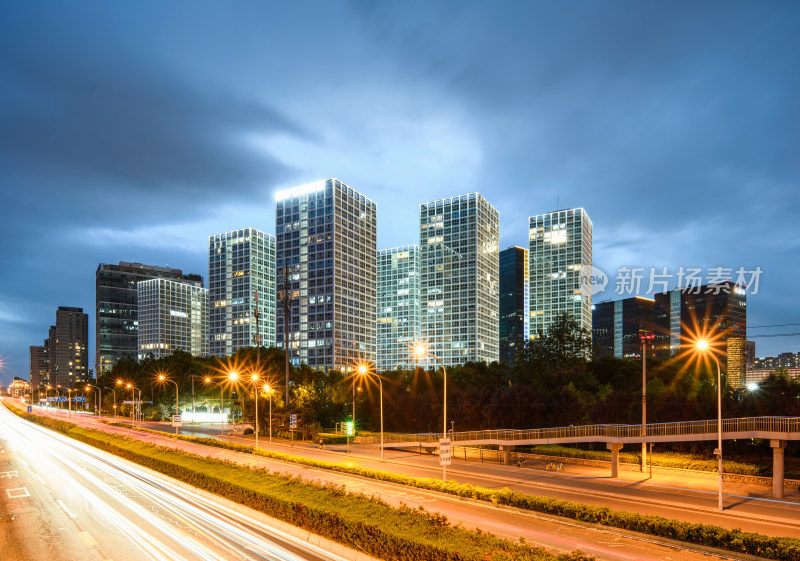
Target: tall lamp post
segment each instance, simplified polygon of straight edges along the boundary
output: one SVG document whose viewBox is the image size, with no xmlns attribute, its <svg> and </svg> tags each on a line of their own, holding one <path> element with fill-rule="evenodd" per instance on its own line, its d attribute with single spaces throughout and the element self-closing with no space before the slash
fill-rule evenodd
<svg viewBox="0 0 800 561">
<path fill-rule="evenodd" d="M 179 391 L 177 383 L 173 380 L 167 378 L 162 374 L 158 376 L 158 380 L 162 382 L 169 382 L 174 384 L 176 389 L 176 415 L 180 415 L 179 410 Z M 175 433 L 178 434 L 178 427 L 179 426 L 175 425 Z"/>
<path fill-rule="evenodd" d="M 142 400 L 141 395 L 141 389 L 137 388 L 131 384 L 129 382 L 126 386 L 131 392 L 132 399 L 134 402 L 131 414 L 132 418 L 132 423 L 135 427 L 136 418 L 139 412 L 137 408 L 136 394 L 133 392 L 138 391 L 139 393 L 139 404 Z"/>
<path fill-rule="evenodd" d="M 640 339 L 642 343 L 642 436 L 646 436 L 647 432 L 646 397 L 646 382 L 647 384 L 646 369 L 647 343 L 654 340 L 654 334 L 649 334 L 647 335 L 641 335 Z M 643 474 L 646 470 L 647 458 L 647 444 L 644 440 L 642 443 L 642 451 L 641 470 Z M 650 462 L 652 463 L 652 458 L 650 458 Z"/>
<path fill-rule="evenodd" d="M 724 510 L 723 501 L 723 472 L 722 449 L 722 426 L 721 403 L 721 370 L 720 363 L 713 350 L 709 348 L 709 343 L 703 339 L 697 342 L 696 347 L 699 351 L 704 353 L 708 352 L 715 362 L 717 369 L 718 426 L 718 446 L 715 452 L 718 456 L 718 508 L 720 511 Z"/>
<path fill-rule="evenodd" d="M 86 388 L 87 391 L 94 391 L 90 389 L 93 388 L 97 390 L 98 394 L 98 403 L 96 408 L 98 413 L 99 417 L 101 413 L 101 406 L 102 402 L 101 391 L 99 387 L 87 383 Z"/>
<path fill-rule="evenodd" d="M 447 381 L 446 368 L 443 362 L 438 357 L 431 353 L 425 345 L 418 344 L 414 347 L 414 351 L 417 357 L 422 358 L 426 356 L 435 359 L 442 366 L 443 372 L 443 439 L 447 439 Z M 442 464 L 443 474 L 443 482 L 446 482 L 446 464 Z"/>
<path fill-rule="evenodd" d="M 380 402 L 380 430 L 381 434 L 380 439 L 381 460 L 384 460 L 384 427 L 383 404 L 383 398 L 382 379 L 380 375 L 371 371 L 369 367 L 365 363 L 358 366 L 358 372 L 362 377 L 374 374 L 377 378 L 379 382 Z"/>
<path fill-rule="evenodd" d="M 259 378 L 258 374 L 251 374 L 251 380 L 253 384 L 254 389 L 255 409 L 255 448 L 258 449 L 259 424 L 258 421 L 258 384 Z"/>
<path fill-rule="evenodd" d="M 265 384 L 263 388 L 265 392 L 269 395 L 269 443 L 272 444 L 272 396 L 274 391 L 269 384 Z"/>
</svg>

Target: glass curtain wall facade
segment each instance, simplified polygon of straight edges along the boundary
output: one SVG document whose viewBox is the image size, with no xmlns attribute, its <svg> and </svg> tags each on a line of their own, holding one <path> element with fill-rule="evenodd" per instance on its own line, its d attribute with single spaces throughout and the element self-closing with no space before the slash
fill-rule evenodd
<svg viewBox="0 0 800 561">
<path fill-rule="evenodd" d="M 377 206 L 373 201 L 336 179 L 332 178 L 276 192 L 276 257 L 277 291 L 282 294 L 288 282 L 290 301 L 288 334 L 284 333 L 284 308 L 280 296 L 276 304 L 276 345 L 281 348 L 287 347 L 293 364 L 307 363 L 311 368 L 325 371 L 332 369 L 351 370 L 358 361 L 376 361 L 377 258 Z"/>
<path fill-rule="evenodd" d="M 447 365 L 484 361 L 488 363 L 499 360 L 499 212 L 478 193 L 473 193 L 420 204 L 420 242 L 422 339 L 428 344 L 430 351 Z"/>
<path fill-rule="evenodd" d="M 254 228 L 245 228 L 209 237 L 209 311 L 210 351 L 212 355 L 220 357 L 234 354 L 238 349 L 256 345 L 257 328 L 254 313 L 257 295 L 259 315 L 258 325 L 263 347 L 275 346 L 275 238 Z"/>
<path fill-rule="evenodd" d="M 599 303 L 593 307 L 592 337 L 595 357 L 610 355 L 618 358 L 641 357 L 641 336 L 653 335 L 655 327 L 655 319 L 654 300 L 638 297 L 634 297 L 621 300 Z"/>
<path fill-rule="evenodd" d="M 199 282 L 179 281 L 157 278 L 137 283 L 139 309 L 138 316 L 138 359 L 143 360 L 151 356 L 155 359 L 166 357 L 178 350 L 189 353 L 194 356 L 203 357 L 208 355 L 208 290 Z"/>
<path fill-rule="evenodd" d="M 500 313 L 499 326 L 500 361 L 512 365 L 518 349 L 530 336 L 529 323 L 529 263 L 528 250 L 520 247 L 511 247 L 500 252 L 499 256 L 500 278 L 499 285 L 500 289 L 499 306 Z"/>
<path fill-rule="evenodd" d="M 420 337 L 420 326 L 421 283 L 419 269 L 419 246 L 409 245 L 395 248 L 380 250 L 377 257 L 377 370 L 384 371 L 410 367 L 410 348 Z"/>
<path fill-rule="evenodd" d="M 202 276 L 194 274 L 184 274 L 183 270 L 128 262 L 121 262 L 117 264 L 99 264 L 96 273 L 96 369 L 99 375 L 107 374 L 122 359 L 138 360 L 138 301 L 137 282 L 157 278 L 163 278 L 175 280 L 185 280 L 202 283 Z"/>
<path fill-rule="evenodd" d="M 539 332 L 546 333 L 550 325 L 560 316 L 564 314 L 578 322 L 582 328 L 592 333 L 592 295 L 589 271 L 592 265 L 592 222 L 583 208 L 577 208 L 557 211 L 529 217 L 529 228 L 530 290 L 531 294 L 530 313 L 531 337 L 537 337 Z"/>
</svg>

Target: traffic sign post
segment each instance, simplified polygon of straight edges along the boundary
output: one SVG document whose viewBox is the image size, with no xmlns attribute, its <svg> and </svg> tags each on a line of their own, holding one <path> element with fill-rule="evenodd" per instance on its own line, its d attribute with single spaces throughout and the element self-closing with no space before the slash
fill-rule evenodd
<svg viewBox="0 0 800 561">
<path fill-rule="evenodd" d="M 439 457 L 439 462 L 441 466 L 446 466 L 451 464 L 451 440 L 448 438 L 442 438 L 438 440 L 440 444 Z"/>
<path fill-rule="evenodd" d="M 296 429 L 297 427 L 297 414 L 293 413 L 291 414 L 290 415 L 290 428 L 292 429 Z"/>
<path fill-rule="evenodd" d="M 30 405 L 27 406 L 27 411 L 28 413 L 32 413 L 32 406 Z"/>
<path fill-rule="evenodd" d="M 172 426 L 175 427 L 181 427 L 182 425 L 182 420 L 180 415 L 173 415 L 172 418 Z"/>
</svg>

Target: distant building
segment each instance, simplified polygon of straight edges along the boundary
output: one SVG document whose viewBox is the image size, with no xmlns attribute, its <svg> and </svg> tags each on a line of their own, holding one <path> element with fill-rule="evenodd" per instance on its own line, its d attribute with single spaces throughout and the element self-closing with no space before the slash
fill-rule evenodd
<svg viewBox="0 0 800 561">
<path fill-rule="evenodd" d="M 530 328 L 532 337 L 537 337 L 539 332 L 546 333 L 551 324 L 562 315 L 567 315 L 590 333 L 592 332 L 592 289 L 588 274 L 592 266 L 592 246 L 593 224 L 583 208 L 574 208 L 529 217 L 530 302 Z"/>
<path fill-rule="evenodd" d="M 159 278 L 137 282 L 138 300 L 138 360 L 143 360 L 151 356 L 155 359 L 166 357 L 179 350 L 201 357 L 208 356 L 208 290 L 202 287 L 202 282 L 185 280 L 179 281 Z"/>
<path fill-rule="evenodd" d="M 84 383 L 89 381 L 88 354 L 88 315 L 83 312 L 82 308 L 72 307 L 59 307 L 56 312 L 56 324 L 50 331 L 50 335 L 48 339 L 49 363 L 51 383 L 54 386 L 72 387 L 75 383 Z"/>
<path fill-rule="evenodd" d="M 610 355 L 617 358 L 640 357 L 642 349 L 641 337 L 653 335 L 655 327 L 654 300 L 638 297 L 634 297 L 625 299 L 594 304 L 592 324 L 592 336 L 594 357 L 600 357 Z"/>
<path fill-rule="evenodd" d="M 748 368 L 752 368 L 756 359 L 756 345 L 755 341 L 749 341 L 749 339 L 746 343 L 746 363 Z"/>
<path fill-rule="evenodd" d="M 99 375 L 107 374 L 120 359 L 138 360 L 138 301 L 137 282 L 157 278 L 184 280 L 202 283 L 202 276 L 195 274 L 184 274 L 182 270 L 178 269 L 122 261 L 117 264 L 100 263 L 96 271 L 96 369 Z"/>
<path fill-rule="evenodd" d="M 54 387 L 56 387 L 57 351 L 57 342 L 56 327 L 55 325 L 51 325 L 48 331 L 48 338 L 45 340 L 44 345 L 47 349 L 48 361 L 48 382 Z"/>
<path fill-rule="evenodd" d="M 419 267 L 419 247 L 415 245 L 409 245 L 389 249 L 379 250 L 377 258 L 377 371 L 391 370 L 401 367 L 408 368 L 411 355 L 410 348 L 420 336 L 421 322 L 421 281 Z"/>
<path fill-rule="evenodd" d="M 336 179 L 332 178 L 276 192 L 276 267 L 277 271 L 276 342 L 278 347 L 287 348 L 292 362 L 297 366 L 302 362 L 317 370 L 351 369 L 361 360 L 376 363 L 376 302 L 377 206 L 373 201 Z M 289 289 L 286 293 L 290 305 L 288 334 L 285 330 L 282 295 L 288 283 Z"/>
<path fill-rule="evenodd" d="M 766 378 L 777 370 L 777 368 L 755 368 L 746 370 L 746 384 L 749 386 L 761 384 Z M 800 368 L 785 368 L 786 372 L 791 379 L 800 379 Z"/>
<path fill-rule="evenodd" d="M 422 299 L 422 336 L 432 353 L 447 366 L 482 361 L 489 363 L 499 360 L 499 212 L 477 192 L 424 203 L 420 205 L 420 256 Z"/>
<path fill-rule="evenodd" d="M 30 352 L 29 371 L 30 375 L 29 380 L 31 388 L 35 391 L 42 386 L 46 386 L 49 382 L 49 364 L 48 349 L 45 340 L 45 345 L 39 346 L 30 346 Z"/>
<path fill-rule="evenodd" d="M 14 377 L 13 381 L 9 387 L 9 393 L 13 398 L 20 399 L 24 398 L 29 395 L 30 391 L 30 385 L 28 381 L 18 377 Z"/>
<path fill-rule="evenodd" d="M 275 311 L 276 301 L 275 278 L 275 237 L 253 228 L 245 228 L 209 237 L 209 314 L 210 350 L 212 355 L 222 357 L 233 354 L 240 348 L 256 346 L 256 321 L 254 311 L 258 301 L 258 333 L 261 337 L 261 346 L 275 346 Z"/>
<path fill-rule="evenodd" d="M 740 388 L 745 382 L 746 360 L 746 292 L 730 281 L 682 290 L 678 289 L 665 293 L 657 293 L 655 297 L 657 340 L 657 354 L 663 357 L 675 356 L 692 348 L 700 338 L 708 338 L 721 358 L 721 365 L 727 373 L 729 385 Z"/>
<path fill-rule="evenodd" d="M 530 332 L 529 307 L 530 303 L 529 282 L 529 252 L 526 248 L 510 247 L 499 253 L 499 331 L 500 361 L 506 364 L 512 364 L 519 346 L 524 344 L 529 338 Z"/>
</svg>

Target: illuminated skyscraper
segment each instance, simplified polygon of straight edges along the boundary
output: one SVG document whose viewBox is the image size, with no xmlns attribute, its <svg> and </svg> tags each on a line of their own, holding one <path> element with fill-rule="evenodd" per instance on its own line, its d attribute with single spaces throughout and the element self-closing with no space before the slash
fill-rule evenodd
<svg viewBox="0 0 800 561">
<path fill-rule="evenodd" d="M 654 300 L 640 297 L 633 297 L 620 300 L 603 302 L 594 305 L 593 313 L 592 332 L 593 353 L 595 357 L 610 355 L 617 358 L 640 357 L 642 349 L 641 337 L 654 335 L 655 324 Z M 653 350 L 653 342 L 648 344 L 648 350 Z"/>
<path fill-rule="evenodd" d="M 259 315 L 258 323 L 263 347 L 275 346 L 275 238 L 253 228 L 246 228 L 209 237 L 209 314 L 210 348 L 211 354 L 220 357 L 233 354 L 240 348 L 255 346 L 256 321 L 253 313 L 257 295 Z"/>
<path fill-rule="evenodd" d="M 422 339 L 426 341 L 431 351 L 446 365 L 461 364 L 480 361 L 491 362 L 499 360 L 499 213 L 480 194 L 473 193 L 420 204 L 420 254 L 422 301 Z"/>
<path fill-rule="evenodd" d="M 565 314 L 579 323 L 582 328 L 592 333 L 592 297 L 590 275 L 592 264 L 592 223 L 584 209 L 578 207 L 529 217 L 530 303 L 530 328 L 532 337 L 538 336 L 539 331 L 546 333 L 550 325 L 560 316 Z"/>
<path fill-rule="evenodd" d="M 291 361 L 296 365 L 303 362 L 318 370 L 352 368 L 360 359 L 376 363 L 376 292 L 377 208 L 375 203 L 337 179 L 328 179 L 276 192 L 276 253 L 277 291 L 282 294 L 286 283 L 290 284 L 290 305 L 288 338 L 285 334 L 283 303 L 279 298 L 276 307 L 276 344 L 282 348 L 287 339 Z"/>
<path fill-rule="evenodd" d="M 157 278 L 196 281 L 202 283 L 202 276 L 194 274 L 186 274 L 180 269 L 126 262 L 116 264 L 100 263 L 96 271 L 96 369 L 99 376 L 110 371 L 120 359 L 138 360 L 138 301 L 137 282 Z"/>
<path fill-rule="evenodd" d="M 378 301 L 377 320 L 377 367 L 379 371 L 392 370 L 398 367 L 409 368 L 409 348 L 420 336 L 420 306 L 421 302 L 419 262 L 419 247 L 415 245 L 379 250 L 377 265 L 377 297 Z"/>
<path fill-rule="evenodd" d="M 138 359 L 142 360 L 150 356 L 156 359 L 171 355 L 175 351 L 180 350 L 201 357 L 208 355 L 208 290 L 202 287 L 202 281 L 177 281 L 159 278 L 139 282 L 137 286 L 138 294 Z"/>
<path fill-rule="evenodd" d="M 500 268 L 499 327 L 500 361 L 508 364 L 512 364 L 519 346 L 528 340 L 530 331 L 529 326 L 529 263 L 528 250 L 520 247 L 510 247 L 500 252 L 499 259 Z"/>
<path fill-rule="evenodd" d="M 88 315 L 83 312 L 82 308 L 72 307 L 58 307 L 56 314 L 55 330 L 51 328 L 51 334 L 47 348 L 54 352 L 50 352 L 49 357 L 52 375 L 50 383 L 54 386 L 72 387 L 73 383 L 81 383 L 89 381 L 88 354 Z"/>
</svg>

